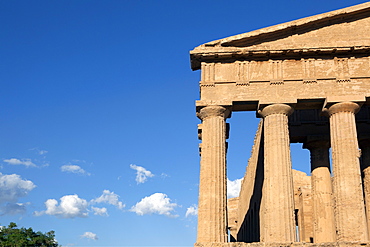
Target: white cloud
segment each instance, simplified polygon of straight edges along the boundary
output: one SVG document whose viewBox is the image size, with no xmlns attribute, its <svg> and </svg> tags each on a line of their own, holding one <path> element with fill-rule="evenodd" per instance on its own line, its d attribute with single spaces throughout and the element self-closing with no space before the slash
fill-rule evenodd
<svg viewBox="0 0 370 247">
<path fill-rule="evenodd" d="M 194 216 L 198 214 L 198 210 L 197 205 L 193 204 L 195 205 L 193 205 L 188 208 L 187 209 L 185 216 L 187 217 L 189 216 L 193 216 L 194 214 Z"/>
<path fill-rule="evenodd" d="M 111 192 L 108 190 L 104 190 L 101 196 L 88 202 L 87 200 L 81 198 L 77 195 L 67 195 L 60 198 L 60 203 L 58 206 L 58 201 L 55 199 L 50 199 L 46 200 L 45 204 L 46 210 L 42 211 L 35 211 L 33 215 L 39 216 L 47 214 L 48 215 L 52 215 L 61 218 L 69 218 L 84 217 L 88 217 L 89 212 L 93 212 L 95 216 L 96 215 L 103 216 L 108 216 L 107 208 L 103 207 L 95 207 L 91 204 L 104 203 L 113 205 L 122 210 L 126 206 L 119 200 L 119 196 L 113 192 Z"/>
<path fill-rule="evenodd" d="M 107 216 L 108 216 L 107 208 L 103 207 L 104 208 L 92 207 L 91 206 L 92 211 L 93 209 L 94 215 Z"/>
<path fill-rule="evenodd" d="M 102 195 L 99 197 L 90 201 L 93 203 L 105 203 L 113 205 L 120 209 L 124 208 L 126 206 L 120 201 L 119 200 L 119 196 L 113 192 L 111 192 L 108 190 L 104 190 Z"/>
<path fill-rule="evenodd" d="M 27 167 L 36 167 L 36 165 L 30 160 L 32 159 L 22 159 L 22 160 L 14 158 L 10 158 L 12 159 L 4 159 L 3 161 L 9 164 L 10 165 L 23 165 Z"/>
<path fill-rule="evenodd" d="M 91 175 L 88 173 L 83 169 L 79 166 L 77 165 L 64 165 L 61 167 L 61 171 L 64 172 L 69 172 L 78 174 L 82 174 Z"/>
<path fill-rule="evenodd" d="M 7 203 L 15 203 L 17 202 L 19 197 L 23 197 L 27 196 L 29 192 L 35 188 L 36 186 L 32 181 L 26 180 L 22 180 L 22 179 L 19 175 L 15 174 L 8 175 L 4 175 L 0 173 L 0 204 Z"/>
<path fill-rule="evenodd" d="M 49 199 L 45 202 L 46 210 L 44 211 L 39 212 L 35 212 L 35 215 L 38 216 L 45 214 L 49 215 L 53 215 L 62 218 L 88 217 L 86 216 L 88 216 L 87 206 L 88 208 L 88 202 L 84 199 L 79 198 L 78 195 L 67 195 L 60 198 L 60 205 L 58 205 L 58 201 L 54 199 Z"/>
<path fill-rule="evenodd" d="M 152 177 L 155 175 L 151 173 L 151 172 L 147 170 L 143 167 L 132 164 L 130 166 L 131 169 L 136 170 L 136 180 L 137 184 L 146 182 L 146 181 L 148 177 Z"/>
<path fill-rule="evenodd" d="M 238 197 L 241 187 L 241 183 L 243 179 L 244 178 L 240 178 L 232 181 L 228 179 L 227 180 L 227 198 L 229 198 Z"/>
<path fill-rule="evenodd" d="M 0 201 L 1 215 L 9 215 L 22 214 L 26 213 L 26 205 L 29 203 L 18 203 L 18 199 L 21 197 L 26 197 L 30 191 L 34 189 L 37 185 L 34 185 L 32 181 L 27 180 L 23 180 L 19 175 L 15 174 L 8 175 L 4 175 L 0 173 Z"/>
<path fill-rule="evenodd" d="M 94 240 L 98 240 L 97 234 L 90 232 L 86 232 L 82 235 L 81 236 L 82 238 L 86 238 Z"/>
<path fill-rule="evenodd" d="M 129 210 L 139 215 L 152 214 L 154 213 L 157 214 L 175 217 L 179 216 L 177 215 L 172 215 L 171 213 L 174 209 L 174 208 L 178 206 L 176 203 L 171 203 L 170 197 L 169 199 L 166 194 L 160 193 L 156 193 L 144 198 Z"/>
</svg>

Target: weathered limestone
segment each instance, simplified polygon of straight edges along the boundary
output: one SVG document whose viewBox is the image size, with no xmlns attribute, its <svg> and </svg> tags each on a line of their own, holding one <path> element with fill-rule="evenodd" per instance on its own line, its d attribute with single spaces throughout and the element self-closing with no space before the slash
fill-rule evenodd
<svg viewBox="0 0 370 247">
<path fill-rule="evenodd" d="M 301 242 L 305 242 L 309 243 L 313 242 L 313 232 L 312 207 L 311 188 L 309 187 L 300 187 L 299 190 L 299 195 L 298 216 L 297 214 L 298 221 L 299 241 Z"/>
<path fill-rule="evenodd" d="M 333 171 L 334 175 L 333 180 L 333 186 L 336 206 L 335 211 L 337 238 L 338 241 L 368 241 L 368 236 L 367 225 L 366 221 L 362 186 L 359 160 L 360 154 L 358 146 L 355 116 L 359 109 L 359 105 L 353 102 L 342 102 L 333 105 L 327 110 L 330 120 L 330 132 L 332 152 Z"/>
<path fill-rule="evenodd" d="M 330 171 L 329 152 L 329 141 L 317 139 L 318 140 L 311 140 L 305 143 L 304 148 L 310 149 L 311 167 L 311 180 L 312 188 L 313 210 L 314 236 L 314 242 L 317 243 L 332 242 L 336 241 L 335 232 L 334 209 L 332 194 L 332 187 Z"/>
<path fill-rule="evenodd" d="M 234 197 L 236 198 L 231 198 L 227 200 L 227 207 L 228 223 L 228 227 L 230 234 L 230 242 L 236 242 L 237 236 L 237 215 L 238 211 L 239 197 Z"/>
<path fill-rule="evenodd" d="M 225 119 L 229 116 L 230 112 L 227 108 L 220 106 L 207 106 L 199 111 L 198 116 L 202 121 L 202 131 L 201 136 L 202 142 L 200 176 L 198 211 L 198 231 L 197 242 L 227 242 L 227 221 L 226 208 L 227 206 L 226 191 L 226 126 Z"/>
<path fill-rule="evenodd" d="M 361 156 L 361 166 L 363 181 L 363 186 L 365 201 L 366 208 L 367 223 L 369 234 L 370 237 L 370 139 L 364 139 L 366 140 L 361 140 L 359 143 L 361 150 L 362 155 Z"/>
<path fill-rule="evenodd" d="M 266 222 L 261 228 L 264 237 L 263 242 L 295 242 L 294 205 L 292 168 L 290 154 L 290 145 L 288 127 L 288 116 L 293 112 L 293 108 L 288 105 L 282 104 L 268 105 L 259 112 L 264 119 L 264 160 L 265 166 L 264 170 L 263 201 L 263 222 Z"/>
<path fill-rule="evenodd" d="M 313 213 L 313 209 L 311 191 L 311 177 L 305 173 L 294 169 L 292 171 L 293 175 L 294 195 L 296 223 L 297 225 L 296 233 L 298 237 L 297 241 L 301 242 L 305 242 L 309 243 L 313 241 L 313 219 L 312 221 Z"/>
<path fill-rule="evenodd" d="M 250 158 L 249 157 L 248 164 L 244 178 L 242 182 L 241 189 L 239 196 L 239 201 L 237 215 L 237 242 L 260 242 L 261 239 L 264 239 L 263 234 L 264 233 L 259 231 L 262 226 L 260 216 L 260 212 L 262 196 L 262 189 L 264 177 L 264 164 L 263 125 L 263 119 L 261 119 L 256 132 Z"/>
</svg>

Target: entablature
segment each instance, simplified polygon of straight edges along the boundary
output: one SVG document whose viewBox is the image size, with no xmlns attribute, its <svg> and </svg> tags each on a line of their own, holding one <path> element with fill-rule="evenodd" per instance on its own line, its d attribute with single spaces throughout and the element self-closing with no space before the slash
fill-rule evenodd
<svg viewBox="0 0 370 247">
<path fill-rule="evenodd" d="M 277 60 L 249 61 L 238 61 L 227 63 L 202 63 L 202 72 L 200 84 L 201 102 L 240 102 L 237 104 L 233 103 L 221 104 L 222 105 L 233 105 L 233 110 L 252 110 L 257 105 L 264 105 L 276 103 L 297 104 L 305 100 L 311 100 L 315 101 L 323 99 L 326 103 L 346 101 L 364 102 L 370 95 L 370 56 L 352 56 L 350 57 L 333 57 L 325 59 L 319 58 Z"/>
</svg>

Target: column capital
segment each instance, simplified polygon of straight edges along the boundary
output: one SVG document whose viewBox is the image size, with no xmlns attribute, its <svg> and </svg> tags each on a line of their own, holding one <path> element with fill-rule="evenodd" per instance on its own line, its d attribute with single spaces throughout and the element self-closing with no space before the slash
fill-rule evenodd
<svg viewBox="0 0 370 247">
<path fill-rule="evenodd" d="M 231 113 L 230 109 L 227 108 L 222 106 L 216 105 L 211 105 L 209 106 L 208 106 L 201 108 L 199 112 L 197 112 L 197 117 L 203 120 L 209 117 L 221 117 L 225 118 L 225 119 L 229 117 Z"/>
<path fill-rule="evenodd" d="M 273 104 L 265 107 L 257 112 L 263 117 L 274 114 L 282 114 L 288 116 L 292 114 L 294 110 L 291 106 L 284 104 Z"/>
<path fill-rule="evenodd" d="M 310 140 L 304 143 L 303 146 L 304 149 L 312 150 L 314 149 L 323 148 L 328 149 L 330 146 L 330 142 L 327 140 L 323 139 L 319 139 L 317 140 Z"/>
<path fill-rule="evenodd" d="M 352 102 L 341 102 L 333 105 L 328 108 L 324 109 L 324 113 L 325 112 L 330 116 L 331 116 L 336 113 L 341 112 L 350 112 L 354 114 L 355 114 L 360 110 L 360 106 L 356 103 Z"/>
</svg>

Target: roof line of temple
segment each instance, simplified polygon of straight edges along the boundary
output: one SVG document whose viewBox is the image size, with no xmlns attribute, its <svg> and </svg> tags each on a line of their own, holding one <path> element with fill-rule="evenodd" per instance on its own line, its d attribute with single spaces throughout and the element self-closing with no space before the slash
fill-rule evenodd
<svg viewBox="0 0 370 247">
<path fill-rule="evenodd" d="M 324 55 L 330 55 L 347 54 L 366 53 L 366 54 L 370 53 L 370 46 L 351 46 L 347 47 L 316 47 L 298 48 L 294 48 L 275 50 L 271 50 L 251 49 L 235 47 L 216 47 L 212 50 L 208 49 L 205 49 L 201 52 L 191 52 L 191 54 L 194 58 L 196 57 L 205 59 L 210 58 L 226 58 L 249 57 L 262 57 L 287 56 L 292 56 L 309 54 Z"/>
<path fill-rule="evenodd" d="M 273 33 L 288 29 L 297 29 L 303 26 L 308 25 L 312 25 L 329 22 L 334 19 L 341 19 L 349 16 L 356 15 L 358 16 L 360 12 L 366 12 L 370 11 L 370 2 L 364 3 L 353 6 L 329 12 L 288 22 L 268 27 L 245 33 L 209 42 L 200 46 L 212 47 L 221 46 L 240 46 L 241 42 L 245 43 L 247 39 L 253 39 L 254 42 L 257 36 L 268 35 L 272 35 Z"/>
</svg>

